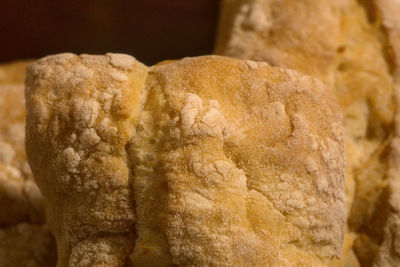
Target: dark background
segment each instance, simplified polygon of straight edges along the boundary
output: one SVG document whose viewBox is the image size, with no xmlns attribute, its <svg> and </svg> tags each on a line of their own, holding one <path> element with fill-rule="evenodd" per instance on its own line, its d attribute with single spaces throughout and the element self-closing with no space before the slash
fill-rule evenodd
<svg viewBox="0 0 400 267">
<path fill-rule="evenodd" d="M 176 59 L 184 57 L 208 54 L 212 53 L 216 29 L 219 4 L 219 0 L 92 0 L 84 0 L 80 1 L 72 0 L 0 0 L 0 62 L 20 59 L 39 58 L 49 54 L 64 52 L 103 54 L 107 52 L 118 52 L 132 55 L 144 63 L 149 65 L 167 59 Z"/>
</svg>

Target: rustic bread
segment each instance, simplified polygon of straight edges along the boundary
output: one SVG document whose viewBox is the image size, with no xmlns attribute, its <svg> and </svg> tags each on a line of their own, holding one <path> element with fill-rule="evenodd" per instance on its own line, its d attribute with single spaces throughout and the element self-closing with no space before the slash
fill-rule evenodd
<svg viewBox="0 0 400 267">
<path fill-rule="evenodd" d="M 265 61 L 274 66 L 295 69 L 323 80 L 332 88 L 343 110 L 347 153 L 346 189 L 348 213 L 348 227 L 344 245 L 345 251 L 343 258 L 335 264 L 353 266 L 360 264 L 364 266 L 376 265 L 378 266 L 399 265 L 400 248 L 391 247 L 396 237 L 400 239 L 399 200 L 394 196 L 400 193 L 396 181 L 400 179 L 398 163 L 398 134 L 395 123 L 396 96 L 399 80 L 400 39 L 399 24 L 400 5 L 398 1 L 382 0 L 359 1 L 353 0 L 330 1 L 326 0 L 226 0 L 223 1 L 219 33 L 216 46 L 216 53 L 246 59 Z"/>
<path fill-rule="evenodd" d="M 55 243 L 49 231 L 44 224 L 44 208 L 42 196 L 34 181 L 26 159 L 24 146 L 25 126 L 24 76 L 26 67 L 32 61 L 24 61 L 0 65 L 0 205 L 1 209 L 0 216 L 0 266 L 12 267 L 17 266 L 51 266 L 55 264 Z"/>
<path fill-rule="evenodd" d="M 28 67 L 26 82 L 27 114 L 27 155 L 35 178 L 48 203 L 49 225 L 56 237 L 58 246 L 59 266 L 122 266 L 129 255 L 133 266 L 321 266 L 341 255 L 345 218 L 344 169 L 344 144 L 339 107 L 323 83 L 294 71 L 271 67 L 267 64 L 213 56 L 189 58 L 147 67 L 128 55 L 112 54 L 101 56 L 62 54 L 43 58 Z"/>
</svg>

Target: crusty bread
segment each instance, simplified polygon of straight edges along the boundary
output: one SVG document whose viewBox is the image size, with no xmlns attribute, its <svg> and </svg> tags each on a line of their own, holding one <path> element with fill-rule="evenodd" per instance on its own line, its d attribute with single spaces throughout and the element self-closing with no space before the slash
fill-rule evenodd
<svg viewBox="0 0 400 267">
<path fill-rule="evenodd" d="M 216 53 L 246 59 L 265 61 L 272 65 L 294 69 L 321 79 L 331 87 L 343 109 L 347 154 L 346 190 L 348 213 L 348 230 L 344 245 L 345 253 L 341 260 L 334 264 L 341 266 L 374 265 L 381 266 L 394 266 L 400 264 L 400 249 L 392 244 L 396 238 L 400 239 L 400 200 L 395 197 L 400 191 L 396 181 L 400 179 L 398 163 L 399 151 L 395 123 L 396 95 L 399 81 L 400 37 L 399 26 L 400 2 L 388 0 L 373 0 L 367 1 L 345 0 L 334 1 L 324 0 L 223 0 L 219 33 L 216 46 Z"/>
<path fill-rule="evenodd" d="M 17 266 L 51 266 L 55 264 L 55 255 L 54 240 L 44 224 L 44 209 L 42 197 L 38 188 L 35 183 L 26 159 L 24 145 L 25 123 L 24 79 L 26 66 L 32 61 L 24 61 L 0 65 L 0 210 L 0 266 L 12 267 Z"/>
<path fill-rule="evenodd" d="M 27 118 L 26 149 L 29 162 L 36 180 L 48 203 L 47 213 L 48 223 L 57 241 L 59 266 L 121 266 L 134 246 L 134 224 L 135 220 L 132 181 L 132 171 L 126 151 L 126 146 L 140 108 L 140 99 L 139 90 L 144 84 L 147 73 L 147 67 L 128 56 L 95 56 L 83 55 L 79 57 L 69 54 L 62 54 L 45 58 L 28 67 L 26 81 Z"/>
<path fill-rule="evenodd" d="M 298 70 L 327 81 L 331 81 L 333 77 L 331 71 L 335 66 L 334 60 L 339 41 L 340 27 L 340 11 L 343 0 L 334 1 L 328 0 L 302 0 L 298 1 L 286 0 L 226 0 L 222 2 L 219 30 L 215 50 L 216 54 L 227 55 L 239 58 L 268 62 L 272 65 L 287 67 Z"/>
<path fill-rule="evenodd" d="M 129 254 L 133 266 L 320 266 L 341 255 L 345 218 L 344 171 L 344 143 L 339 109 L 329 91 L 321 82 L 297 72 L 271 67 L 267 64 L 213 56 L 190 58 L 147 67 L 128 55 L 114 54 L 99 56 L 61 54 L 44 58 L 28 67 L 26 82 L 27 114 L 27 154 L 35 179 L 49 203 L 48 213 L 49 225 L 57 239 L 60 266 L 122 266 Z"/>
</svg>

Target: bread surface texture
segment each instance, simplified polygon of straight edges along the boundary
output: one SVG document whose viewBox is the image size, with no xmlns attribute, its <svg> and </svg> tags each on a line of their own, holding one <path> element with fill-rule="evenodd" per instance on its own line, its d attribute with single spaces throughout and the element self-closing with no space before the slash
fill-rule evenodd
<svg viewBox="0 0 400 267">
<path fill-rule="evenodd" d="M 135 235 L 134 228 L 135 219 L 131 169 L 126 150 L 126 145 L 132 135 L 131 131 L 140 108 L 140 92 L 147 75 L 147 68 L 129 56 L 122 55 L 96 56 L 83 55 L 79 57 L 71 54 L 62 54 L 41 59 L 28 67 L 26 81 L 27 116 L 26 149 L 29 161 L 36 180 L 48 203 L 47 214 L 49 226 L 56 238 L 59 262 L 58 266 L 122 266 L 134 244 Z"/>
<path fill-rule="evenodd" d="M 122 266 L 128 258 L 134 266 L 294 266 L 322 266 L 341 255 L 345 218 L 344 172 L 345 168 L 343 134 L 340 109 L 327 86 L 317 80 L 294 71 L 272 67 L 267 64 L 215 56 L 208 56 L 171 61 L 148 67 L 128 55 L 110 54 L 103 56 L 60 54 L 41 59 L 28 68 L 26 83 L 27 115 L 27 156 L 36 180 L 48 203 L 47 216 L 58 245 L 59 266 Z"/>
<path fill-rule="evenodd" d="M 397 184 L 400 178 L 398 166 L 397 116 L 399 81 L 399 24 L 400 5 L 399 1 L 381 0 L 358 1 L 352 0 L 329 1 L 305 0 L 296 1 L 260 0 L 226 0 L 222 3 L 220 26 L 215 52 L 222 55 L 267 62 L 271 65 L 297 70 L 320 79 L 326 83 L 334 93 L 343 110 L 347 160 L 346 181 L 346 198 L 348 215 L 343 257 L 333 265 L 340 266 L 384 266 L 400 264 L 399 251 L 394 244 L 395 236 L 400 239 L 399 212 L 400 201 L 394 196 L 400 194 Z"/>
<path fill-rule="evenodd" d="M 34 180 L 26 159 L 24 146 L 25 126 L 24 78 L 26 66 L 33 61 L 20 61 L 0 65 L 0 210 L 0 266 L 10 267 L 21 266 L 55 266 L 55 242 L 49 230 L 44 225 L 44 202 L 41 194 Z"/>
</svg>

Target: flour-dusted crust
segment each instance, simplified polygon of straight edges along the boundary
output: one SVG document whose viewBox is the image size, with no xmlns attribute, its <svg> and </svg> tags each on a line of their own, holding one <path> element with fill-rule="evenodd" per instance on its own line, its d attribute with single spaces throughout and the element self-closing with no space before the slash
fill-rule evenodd
<svg viewBox="0 0 400 267">
<path fill-rule="evenodd" d="M 134 242 L 134 229 L 135 217 L 132 182 L 133 175 L 125 146 L 135 130 L 135 123 L 140 107 L 140 95 L 147 73 L 147 67 L 127 55 L 111 54 L 103 56 L 60 54 L 41 59 L 28 67 L 26 80 L 27 116 L 27 126 L 26 147 L 28 158 L 37 182 L 48 202 L 47 214 L 49 225 L 57 240 L 58 248 L 59 266 L 116 266 L 123 265 L 132 249 Z"/>
<path fill-rule="evenodd" d="M 168 62 L 148 68 L 128 56 L 117 55 L 97 56 L 63 54 L 43 58 L 29 67 L 26 82 L 27 110 L 27 153 L 35 178 L 49 203 L 49 223 L 57 238 L 61 265 L 105 263 L 109 266 L 121 266 L 128 253 L 134 266 L 210 266 L 321 265 L 341 255 L 345 218 L 343 134 L 339 109 L 329 91 L 321 82 L 293 71 L 270 67 L 266 64 L 214 56 L 188 58 L 175 62 Z"/>
<path fill-rule="evenodd" d="M 391 159 L 395 153 L 391 151 L 396 143 L 394 130 L 396 105 L 395 95 L 398 77 L 399 46 L 399 20 L 398 1 L 360 1 L 350 0 L 332 1 L 302 0 L 298 1 L 258 0 L 223 0 L 219 32 L 215 53 L 247 59 L 265 61 L 271 65 L 293 69 L 319 78 L 331 87 L 343 109 L 347 153 L 346 190 L 348 213 L 348 232 L 345 238 L 344 255 L 340 261 L 334 263 L 340 266 L 344 264 L 351 266 L 362 265 L 369 266 L 378 260 L 378 250 L 386 250 L 381 248 L 389 206 L 388 197 L 393 188 L 390 184 L 394 164 Z"/>
</svg>

